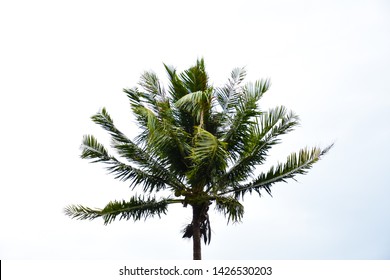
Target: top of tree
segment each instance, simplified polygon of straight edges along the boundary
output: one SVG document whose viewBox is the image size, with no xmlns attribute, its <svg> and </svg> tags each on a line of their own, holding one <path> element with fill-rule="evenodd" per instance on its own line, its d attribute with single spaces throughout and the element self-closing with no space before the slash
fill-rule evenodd
<svg viewBox="0 0 390 280">
<path fill-rule="evenodd" d="M 168 205 L 174 203 L 201 207 L 206 214 L 211 203 L 231 221 L 236 222 L 242 220 L 244 208 L 240 201 L 245 195 L 255 192 L 260 195 L 264 192 L 271 194 L 271 187 L 278 182 L 285 182 L 299 174 L 305 174 L 333 145 L 322 149 L 318 147 L 304 148 L 288 156 L 285 162 L 277 164 L 264 172 L 257 172 L 257 167 L 263 165 L 271 148 L 281 142 L 281 136 L 293 130 L 299 123 L 298 116 L 283 106 L 279 106 L 266 111 L 260 109 L 259 102 L 271 85 L 269 78 L 253 82 L 244 83 L 246 72 L 244 68 L 237 68 L 232 71 L 227 83 L 221 87 L 214 87 L 209 84 L 209 77 L 205 69 L 204 59 L 199 59 L 195 65 L 180 73 L 175 68 L 165 65 L 169 80 L 169 88 L 165 90 L 154 72 L 145 72 L 141 75 L 139 87 L 124 89 L 141 133 L 134 139 L 130 139 L 119 130 L 105 108 L 92 116 L 92 120 L 110 134 L 112 140 L 111 147 L 120 157 L 114 156 L 92 135 L 84 135 L 81 157 L 96 162 L 102 162 L 115 178 L 127 182 L 134 189 L 143 191 L 143 196 L 134 196 L 128 201 L 115 201 L 100 209 L 93 209 L 79 205 L 68 206 L 65 210 L 66 214 L 72 217 L 82 219 L 93 219 L 102 216 L 106 225 L 117 218 L 137 220 L 157 215 L 166 214 Z M 204 218 L 202 236 L 210 242 L 210 225 L 208 219 Z M 171 196 L 156 198 L 156 194 L 162 190 L 171 190 Z M 189 230 L 184 234 L 191 235 Z"/>
</svg>

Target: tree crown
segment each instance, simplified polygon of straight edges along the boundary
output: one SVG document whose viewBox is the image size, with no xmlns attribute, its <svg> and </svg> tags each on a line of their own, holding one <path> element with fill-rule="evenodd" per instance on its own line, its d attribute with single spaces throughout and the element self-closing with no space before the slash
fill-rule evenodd
<svg viewBox="0 0 390 280">
<path fill-rule="evenodd" d="M 269 78 L 253 82 L 244 83 L 246 72 L 244 68 L 234 68 L 227 83 L 221 87 L 213 87 L 209 85 L 209 78 L 205 68 L 204 59 L 199 59 L 195 65 L 180 73 L 173 67 L 164 65 L 169 79 L 169 86 L 166 91 L 154 72 L 143 72 L 138 87 L 123 89 L 129 100 L 131 108 L 141 133 L 132 141 L 115 126 L 105 107 L 92 117 L 93 121 L 109 133 L 111 137 L 111 147 L 120 157 L 113 156 L 93 135 L 84 135 L 81 157 L 92 161 L 105 163 L 107 168 L 117 179 L 129 182 L 133 189 L 143 188 L 144 196 L 134 196 L 128 201 L 113 201 L 102 209 L 93 209 L 79 205 L 68 206 L 65 210 L 66 214 L 72 217 L 82 219 L 94 219 L 102 216 L 106 225 L 117 218 L 137 220 L 166 213 L 168 205 L 174 203 L 193 206 L 208 205 L 214 203 L 217 210 L 226 215 L 229 221 L 236 222 L 242 220 L 244 208 L 240 201 L 245 195 L 254 191 L 260 195 L 262 190 L 271 195 L 271 186 L 279 182 L 285 182 L 299 174 L 305 174 L 333 145 L 323 149 L 316 147 L 303 149 L 290 155 L 284 163 L 277 164 L 265 172 L 256 173 L 256 168 L 264 163 L 272 147 L 280 142 L 280 137 L 294 129 L 299 123 L 298 116 L 283 106 L 279 106 L 266 111 L 260 109 L 259 102 L 271 85 Z M 173 195 L 156 199 L 156 193 L 162 190 L 169 190 Z M 210 229 L 203 231 L 204 238 L 210 240 Z"/>
</svg>

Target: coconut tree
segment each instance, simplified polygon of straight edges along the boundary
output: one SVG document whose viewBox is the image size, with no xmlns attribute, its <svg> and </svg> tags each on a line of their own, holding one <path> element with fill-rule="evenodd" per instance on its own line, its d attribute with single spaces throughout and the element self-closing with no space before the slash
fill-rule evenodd
<svg viewBox="0 0 390 280">
<path fill-rule="evenodd" d="M 73 218 L 90 220 L 101 217 L 107 225 L 116 219 L 135 220 L 167 214 L 169 204 L 179 204 L 192 208 L 192 221 L 183 230 L 183 238 L 193 238 L 193 259 L 197 260 L 201 259 L 201 238 L 207 245 L 211 238 L 211 228 L 208 213 L 211 206 L 226 216 L 229 222 L 237 222 L 242 219 L 244 212 L 242 201 L 245 195 L 255 192 L 260 196 L 265 192 L 271 195 L 271 188 L 274 184 L 292 179 L 299 174 L 304 174 L 330 149 L 332 145 L 322 149 L 318 147 L 304 148 L 288 156 L 284 163 L 277 164 L 265 172 L 257 172 L 259 166 L 264 163 L 271 148 L 281 142 L 280 137 L 294 129 L 299 123 L 299 117 L 282 105 L 266 111 L 260 110 L 259 101 L 270 86 L 270 81 L 266 79 L 244 83 L 246 72 L 244 68 L 237 68 L 232 71 L 227 83 L 221 87 L 213 87 L 209 82 L 209 77 L 205 69 L 204 59 L 199 59 L 194 66 L 180 73 L 174 68 L 164 64 L 169 80 L 169 88 L 165 89 L 154 72 L 145 72 L 141 75 L 139 87 L 124 89 L 141 133 L 131 140 L 115 126 L 113 120 L 104 107 L 91 119 L 110 134 L 113 154 L 92 135 L 87 135 L 83 137 L 81 158 L 103 163 L 108 170 L 117 179 L 128 182 L 132 189 L 142 190 L 143 195 L 133 195 L 127 200 L 109 202 L 103 209 L 93 208 L 80 205 L 70 205 L 65 208 L 65 214 Z"/>
</svg>

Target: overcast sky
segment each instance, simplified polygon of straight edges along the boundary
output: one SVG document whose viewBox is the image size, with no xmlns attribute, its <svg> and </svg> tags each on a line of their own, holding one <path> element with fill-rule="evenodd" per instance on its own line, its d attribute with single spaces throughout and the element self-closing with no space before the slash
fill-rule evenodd
<svg viewBox="0 0 390 280">
<path fill-rule="evenodd" d="M 181 228 L 191 220 L 191 211 L 178 205 L 169 208 L 168 215 L 143 222 L 118 221 L 104 227 L 102 220 L 88 221 L 71 220 L 62 213 L 67 204 L 81 204 L 93 207 L 102 207 L 110 200 L 128 198 L 132 193 L 127 183 L 116 181 L 100 164 L 91 164 L 79 158 L 82 135 L 93 133 L 101 142 L 109 144 L 107 135 L 89 119 L 104 105 L 119 128 L 132 136 L 135 128 L 123 88 L 135 86 L 143 70 L 154 70 L 166 82 L 162 62 L 182 70 L 194 64 L 197 58 L 204 57 L 209 74 L 214 85 L 225 83 L 233 67 L 245 66 L 248 72 L 247 81 L 270 77 L 273 85 L 262 101 L 263 109 L 283 104 L 301 117 L 301 126 L 283 139 L 283 143 L 273 149 L 269 164 L 284 160 L 286 155 L 305 146 L 325 146 L 335 141 L 335 147 L 305 176 L 297 177 L 298 181 L 273 186 L 273 197 L 245 197 L 245 217 L 240 224 L 226 225 L 226 219 L 211 208 L 212 244 L 203 248 L 203 259 L 390 259 L 390 176 L 389 167 L 390 145 L 390 4 L 387 0 L 315 1 L 202 1 L 0 1 L 0 117 L 2 121 L 0 143 L 0 259 L 192 259 L 192 241 L 181 239 Z"/>
</svg>

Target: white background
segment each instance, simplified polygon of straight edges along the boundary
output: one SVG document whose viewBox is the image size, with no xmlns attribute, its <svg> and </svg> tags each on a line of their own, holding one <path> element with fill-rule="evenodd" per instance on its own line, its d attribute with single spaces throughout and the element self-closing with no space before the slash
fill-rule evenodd
<svg viewBox="0 0 390 280">
<path fill-rule="evenodd" d="M 102 220 L 90 221 L 71 220 L 62 213 L 67 204 L 81 204 L 93 207 L 103 207 L 110 200 L 127 198 L 132 194 L 127 183 L 115 181 L 99 164 L 91 164 L 79 158 L 82 135 L 92 133 L 103 143 L 109 144 L 108 136 L 91 122 L 90 117 L 105 105 L 119 129 L 133 136 L 136 129 L 130 115 L 129 104 L 121 88 L 135 86 L 143 70 L 155 70 L 165 82 L 163 62 L 182 70 L 194 64 L 197 58 L 203 57 L 214 85 L 224 84 L 234 67 L 246 66 L 249 81 L 268 77 L 272 78 L 272 87 L 262 101 L 262 109 L 282 104 L 301 116 L 301 127 L 283 139 L 283 143 L 273 149 L 269 164 L 284 160 L 289 153 L 305 146 L 325 146 L 335 141 L 335 147 L 305 176 L 298 177 L 298 181 L 273 186 L 273 197 L 246 197 L 243 224 L 227 225 L 224 217 L 211 210 L 212 240 L 210 246 L 203 247 L 203 257 L 210 259 L 390 259 L 390 190 L 389 186 L 390 100 L 390 4 L 384 0 L 338 1 L 112 1 L 0 1 L 0 118 L 2 122 L 0 141 L 0 259 L 192 259 L 192 243 L 181 238 L 181 230 L 191 217 L 190 210 L 177 205 L 169 208 L 168 216 L 135 223 L 122 221 L 104 227 Z"/>
</svg>

